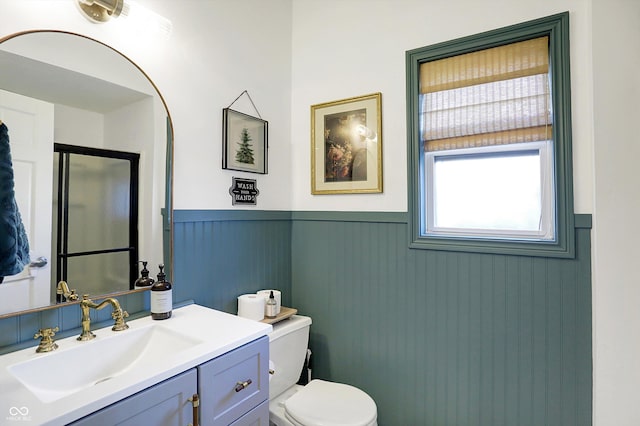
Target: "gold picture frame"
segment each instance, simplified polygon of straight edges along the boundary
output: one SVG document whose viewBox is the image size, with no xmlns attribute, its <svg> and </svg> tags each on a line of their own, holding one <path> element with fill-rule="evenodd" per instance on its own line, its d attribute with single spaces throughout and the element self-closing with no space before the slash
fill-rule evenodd
<svg viewBox="0 0 640 426">
<path fill-rule="evenodd" d="M 382 193 L 382 137 L 381 92 L 319 104 L 311 105 L 311 192 L 316 195 L 329 194 Z"/>
</svg>

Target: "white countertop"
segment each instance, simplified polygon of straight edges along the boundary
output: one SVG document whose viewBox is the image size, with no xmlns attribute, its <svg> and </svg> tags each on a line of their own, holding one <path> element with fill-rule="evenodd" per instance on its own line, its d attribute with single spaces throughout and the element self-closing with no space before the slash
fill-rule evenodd
<svg viewBox="0 0 640 426">
<path fill-rule="evenodd" d="M 197 305 L 190 305 L 173 310 L 171 319 L 155 321 L 148 317 L 128 321 L 129 330 L 114 332 L 108 327 L 92 331 L 97 335 L 96 339 L 86 342 L 77 341 L 75 336 L 55 341 L 59 347 L 56 351 L 48 353 L 36 353 L 33 347 L 0 356 L 0 424 L 63 425 L 78 419 L 209 360 L 219 356 L 269 333 L 272 329 L 271 325 L 243 318 Z M 168 347 L 161 353 L 147 355 L 148 360 L 123 374 L 70 395 L 45 403 L 10 372 L 11 366 L 33 359 L 50 355 L 62 351 L 67 351 L 82 345 L 90 345 L 96 341 L 110 339 L 122 332 L 158 325 L 203 342 L 177 353 L 172 352 L 172 348 Z M 50 371 L 51 375 L 83 375 L 83 365 L 68 365 L 64 371 Z"/>
</svg>

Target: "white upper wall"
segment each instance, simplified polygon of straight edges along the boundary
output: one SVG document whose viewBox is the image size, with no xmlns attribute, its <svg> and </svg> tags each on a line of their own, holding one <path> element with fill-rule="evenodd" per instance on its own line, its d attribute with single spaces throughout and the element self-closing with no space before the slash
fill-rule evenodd
<svg viewBox="0 0 640 426">
<path fill-rule="evenodd" d="M 167 103 L 174 126 L 175 153 L 174 160 L 174 207 L 178 209 L 226 209 L 232 207 L 229 190 L 234 176 L 256 179 L 260 194 L 257 208 L 269 210 L 290 209 L 291 158 L 289 145 L 291 112 L 291 0 L 268 0 L 207 1 L 197 0 L 136 0 L 141 4 L 172 20 L 174 32 L 169 39 L 150 39 L 128 27 L 126 18 L 119 18 L 105 24 L 93 24 L 80 15 L 73 0 L 0 0 L 0 8 L 3 19 L 1 36 L 32 29 L 58 29 L 82 34 L 103 42 L 120 51 L 142 68 L 156 85 Z M 222 170 L 222 109 L 229 106 L 244 90 L 248 92 L 263 119 L 269 121 L 269 173 L 264 175 Z M 258 115 L 246 95 L 232 106 L 242 112 Z"/>
<path fill-rule="evenodd" d="M 290 204 L 290 156 L 288 152 L 290 129 L 290 70 L 291 0 L 206 1 L 142 0 L 138 2 L 173 20 L 174 34 L 168 40 L 160 38 L 151 39 L 144 34 L 137 34 L 123 17 L 101 25 L 91 23 L 80 14 L 74 0 L 0 0 L 0 9 L 3 20 L 0 37 L 31 30 L 60 30 L 84 35 L 111 46 L 135 62 L 154 82 L 166 101 L 173 121 L 175 148 L 174 207 L 185 209 L 220 209 L 231 208 L 230 188 L 233 175 L 257 178 L 260 193 L 272 195 L 258 197 L 259 209 L 288 209 Z M 229 106 L 244 89 L 248 91 L 263 118 L 269 121 L 271 155 L 268 176 L 221 170 L 222 134 L 222 109 Z M 150 247 L 142 248 L 151 262 L 162 249 L 161 217 L 159 211 L 165 193 L 157 194 L 141 188 L 140 194 L 142 207 L 140 234 L 151 236 Z M 141 174 L 155 173 L 154 181 L 164 185 L 164 174 L 156 173 L 164 167 L 164 159 L 153 156 L 150 163 L 141 163 Z M 255 116 L 256 112 L 246 96 L 233 105 L 235 109 Z M 70 52 L 43 44 L 39 47 L 56 58 Z M 85 54 L 86 65 L 95 66 L 96 59 Z M 15 47 L 25 38 L 18 37 L 10 41 Z M 111 78 L 118 70 L 105 70 Z M 121 123 L 114 130 L 120 131 L 125 128 Z M 60 134 L 65 140 L 73 136 Z M 164 129 L 164 117 L 159 125 Z M 143 246 L 149 240 L 141 239 Z"/>
<path fill-rule="evenodd" d="M 638 270 L 640 231 L 637 220 L 640 216 L 640 174 L 638 164 L 640 156 L 640 140 L 637 129 L 640 118 L 638 103 L 640 89 L 640 0 L 595 0 L 593 6 L 594 141 L 594 165 L 595 175 L 593 229 L 592 235 L 593 257 L 594 415 L 595 425 L 640 426 L 640 362 L 640 339 L 637 332 L 640 327 L 640 274 Z"/>
<path fill-rule="evenodd" d="M 572 111 L 574 124 L 573 131 L 575 198 L 576 213 L 591 213 L 593 199 L 591 107 L 592 103 L 590 42 L 591 20 L 589 2 L 582 0 L 540 0 L 533 2 L 493 0 L 347 0 L 295 0 L 293 4 L 292 131 L 292 165 L 294 174 L 292 210 L 338 210 L 407 211 L 406 104 L 405 51 L 566 11 L 570 11 L 571 47 Z M 310 195 L 310 105 L 372 93 L 382 92 L 383 148 L 383 193 L 366 195 Z"/>
<path fill-rule="evenodd" d="M 81 16 L 72 0 L 0 0 L 4 16 L 17 16 L 3 22 L 4 34 L 31 29 L 61 29 L 87 35 L 112 46 L 137 63 L 155 83 L 167 102 L 175 130 L 174 207 L 178 209 L 231 209 L 231 198 L 228 192 L 233 176 L 256 179 L 260 191 L 257 208 L 268 210 L 344 210 L 407 211 L 406 176 L 405 51 L 411 49 L 568 10 L 571 14 L 573 114 L 574 127 L 574 171 L 576 212 L 591 213 L 593 200 L 592 86 L 590 43 L 590 0 L 543 0 L 526 4 L 499 0 L 435 0 L 243 0 L 239 1 L 169 0 L 137 0 L 173 21 L 173 33 L 169 39 L 149 40 L 140 34 L 132 34 L 123 17 L 101 25 L 92 24 Z M 361 195 L 310 195 L 310 105 L 378 91 L 382 93 L 384 193 Z M 262 117 L 269 121 L 269 174 L 261 175 L 221 169 L 222 137 L 222 109 L 228 106 L 246 89 Z M 246 95 L 233 105 L 242 112 L 258 115 Z"/>
</svg>

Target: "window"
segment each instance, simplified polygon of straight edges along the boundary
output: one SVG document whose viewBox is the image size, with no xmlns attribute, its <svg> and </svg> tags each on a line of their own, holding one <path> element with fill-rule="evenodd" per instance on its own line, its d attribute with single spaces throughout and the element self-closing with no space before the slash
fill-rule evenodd
<svg viewBox="0 0 640 426">
<path fill-rule="evenodd" d="M 568 12 L 518 25 L 407 52 L 409 195 L 411 247 L 500 253 L 573 257 L 573 199 L 571 169 L 570 95 L 568 40 Z"/>
</svg>

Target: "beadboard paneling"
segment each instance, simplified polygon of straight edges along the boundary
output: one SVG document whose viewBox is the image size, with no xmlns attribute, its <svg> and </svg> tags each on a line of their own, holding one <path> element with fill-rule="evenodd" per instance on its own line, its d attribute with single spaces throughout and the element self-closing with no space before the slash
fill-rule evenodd
<svg viewBox="0 0 640 426">
<path fill-rule="evenodd" d="M 314 376 L 356 385 L 371 394 L 378 404 L 380 425 L 492 425 L 591 425 L 591 298 L 590 229 L 577 229 L 576 259 L 556 259 L 407 249 L 407 224 L 395 219 L 369 221 L 340 220 L 334 213 L 323 220 L 318 213 L 293 215 L 292 233 L 293 305 L 313 320 L 310 346 L 314 354 Z M 586 219 L 577 222 L 588 224 Z"/>
<path fill-rule="evenodd" d="M 222 211 L 178 210 L 173 212 L 174 240 L 174 270 L 172 274 L 174 304 L 192 300 L 200 304 L 231 313 L 237 313 L 237 295 L 251 293 L 264 288 L 274 288 L 283 291 L 283 305 L 290 304 L 291 286 L 291 213 L 268 211 Z M 80 322 L 80 308 L 76 305 L 13 317 L 0 320 L 0 353 L 36 345 L 33 335 L 39 328 L 59 326 L 58 339 L 79 332 Z M 134 318 L 148 313 L 148 296 L 145 292 L 118 297 L 123 308 Z M 99 311 L 91 311 L 94 327 L 105 327 L 111 322 L 109 307 Z"/>
<path fill-rule="evenodd" d="M 379 426 L 417 425 L 510 425 L 591 425 L 592 350 L 591 329 L 590 215 L 576 216 L 576 259 L 555 259 L 419 250 L 409 250 L 406 217 L 404 213 L 215 211 L 175 211 L 174 216 L 174 302 L 189 300 L 235 314 L 238 295 L 269 287 L 282 289 L 284 303 L 313 318 L 311 341 L 315 377 L 350 383 L 370 393 L 379 407 Z M 33 334 L 39 327 L 58 325 L 68 333 L 79 326 L 79 307 L 72 307 L 0 320 L 0 347 L 17 343 L 34 344 Z M 127 298 L 123 302 L 130 313 L 145 310 L 143 300 Z"/>
<path fill-rule="evenodd" d="M 251 293 L 267 288 L 277 289 L 282 292 L 282 305 L 290 305 L 291 283 L 291 225 L 290 212 L 241 211 L 184 211 L 178 210 L 173 213 L 174 225 L 174 300 L 177 302 L 192 299 L 198 304 L 235 314 L 237 310 L 237 297 L 242 294 Z"/>
</svg>

